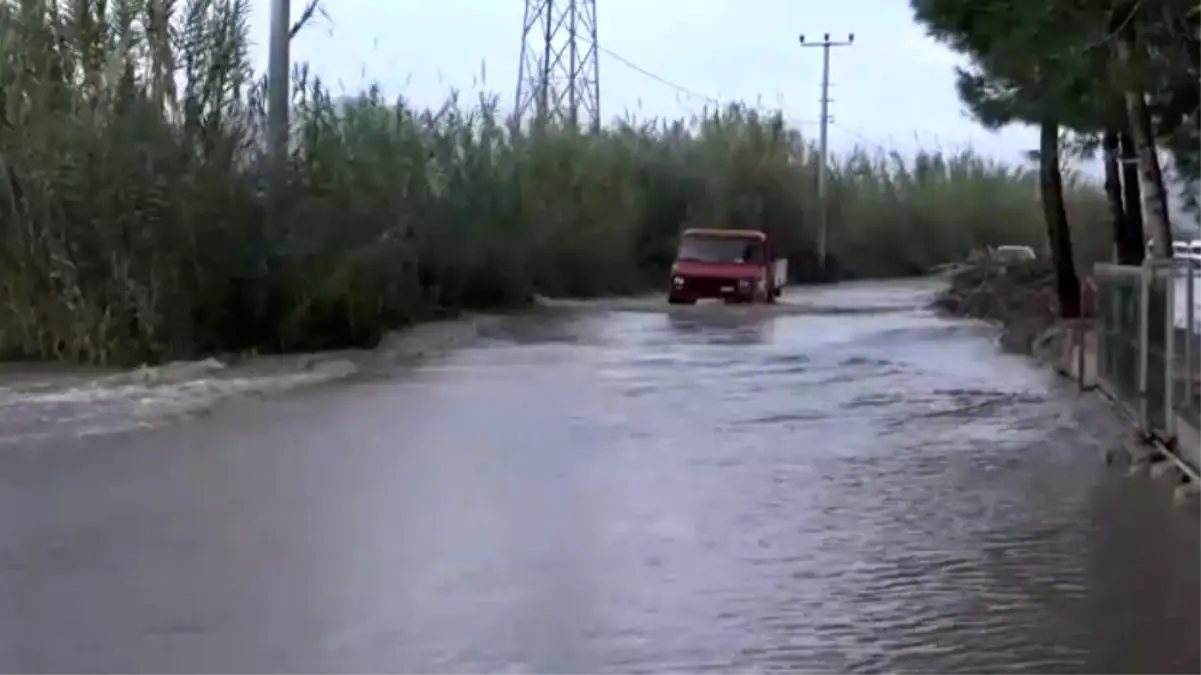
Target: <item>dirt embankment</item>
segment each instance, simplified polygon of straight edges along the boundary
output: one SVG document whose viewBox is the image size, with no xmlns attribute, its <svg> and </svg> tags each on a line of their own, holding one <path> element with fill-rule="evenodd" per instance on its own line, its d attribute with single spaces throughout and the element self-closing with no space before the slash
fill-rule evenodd
<svg viewBox="0 0 1201 675">
<path fill-rule="evenodd" d="M 1000 342 L 1004 348 L 1011 351 L 1032 354 L 1042 351 L 1059 327 L 1054 271 L 1049 262 L 1041 259 L 1005 262 L 987 259 L 966 262 L 940 273 L 948 283 L 946 288 L 936 296 L 933 304 L 936 309 L 957 316 L 977 318 L 995 322 L 1002 327 Z"/>
</svg>

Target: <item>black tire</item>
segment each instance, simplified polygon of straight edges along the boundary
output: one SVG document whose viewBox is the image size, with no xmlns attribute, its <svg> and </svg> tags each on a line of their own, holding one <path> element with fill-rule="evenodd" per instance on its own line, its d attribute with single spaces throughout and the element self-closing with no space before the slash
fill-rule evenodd
<svg viewBox="0 0 1201 675">
<path fill-rule="evenodd" d="M 669 295 L 667 300 L 669 304 L 674 305 L 691 305 L 695 304 L 696 300 L 692 298 L 683 298 Z"/>
</svg>

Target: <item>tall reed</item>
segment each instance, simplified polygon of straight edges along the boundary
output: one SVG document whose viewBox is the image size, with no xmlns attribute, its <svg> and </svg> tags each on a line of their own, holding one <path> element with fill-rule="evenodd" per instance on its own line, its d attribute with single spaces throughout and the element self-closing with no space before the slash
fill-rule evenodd
<svg viewBox="0 0 1201 675">
<path fill-rule="evenodd" d="M 778 233 L 801 268 L 811 261 L 818 217 L 815 153 L 777 117 L 733 105 L 690 120 L 626 121 L 592 134 L 559 127 L 531 133 L 504 122 L 492 97 L 466 105 L 453 95 L 438 110 L 386 101 L 374 87 L 349 100 L 333 98 L 320 80 L 297 68 L 291 149 L 281 219 L 265 222 L 263 83 L 248 65 L 247 0 L 76 0 L 0 0 L 0 351 L 10 357 L 123 363 L 233 350 L 296 350 L 370 344 L 392 327 L 466 309 L 520 305 L 537 294 L 586 296 L 639 290 L 660 282 L 682 224 L 757 226 Z M 923 152 L 912 158 L 858 149 L 831 166 L 831 247 L 845 276 L 912 275 L 985 244 L 1022 243 L 1040 247 L 1045 239 L 1033 174 L 971 153 Z M 1105 205 L 1091 185 L 1073 184 L 1068 199 L 1081 226 L 1102 222 Z"/>
</svg>

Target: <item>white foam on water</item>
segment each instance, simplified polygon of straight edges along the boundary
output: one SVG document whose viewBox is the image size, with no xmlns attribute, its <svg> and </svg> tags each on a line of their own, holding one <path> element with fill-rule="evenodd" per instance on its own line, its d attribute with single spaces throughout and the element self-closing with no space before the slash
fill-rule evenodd
<svg viewBox="0 0 1201 675">
<path fill-rule="evenodd" d="M 116 373 L 57 368 L 16 370 L 20 375 L 5 372 L 0 385 L 0 445 L 41 438 L 106 434 L 159 425 L 182 418 L 206 413 L 221 402 L 246 397 L 268 397 L 349 377 L 362 369 L 371 371 L 444 353 L 472 344 L 482 333 L 505 324 L 501 316 L 477 315 L 450 320 L 426 323 L 388 335 L 377 349 L 369 351 L 263 357 L 228 362 L 215 358 L 174 362 Z M 828 290 L 810 291 L 801 288 L 774 306 L 731 307 L 722 305 L 670 309 L 694 315 L 740 318 L 829 312 L 823 301 Z M 597 311 L 651 311 L 664 314 L 670 311 L 661 296 L 590 301 L 544 301 L 539 304 Z M 888 295 L 865 285 L 858 299 L 883 312 L 915 304 L 913 291 L 906 289 Z M 606 363 L 609 368 L 623 364 Z"/>
<path fill-rule="evenodd" d="M 543 308 L 555 309 L 662 314 L 681 317 L 696 316 L 715 316 L 734 317 L 759 316 L 766 317 L 804 315 L 880 314 L 925 309 L 929 298 L 938 287 L 922 280 L 923 284 L 914 282 L 897 289 L 881 289 L 866 285 L 859 287 L 852 284 L 812 288 L 788 288 L 780 300 L 771 304 L 727 304 L 717 300 L 704 300 L 692 305 L 669 305 L 663 295 L 656 295 L 594 299 L 565 299 L 537 298 L 537 304 Z M 927 292 L 927 285 L 934 289 Z"/>
<path fill-rule="evenodd" d="M 61 371 L 40 376 L 35 373 L 9 378 L 0 387 L 0 445 L 49 438 L 94 436 L 156 426 L 187 417 L 204 414 L 223 401 L 249 397 L 264 398 L 351 377 L 368 363 L 374 366 L 417 359 L 464 346 L 479 333 L 480 317 L 431 323 L 389 335 L 376 350 L 370 351 L 251 358 L 232 364 L 213 358 L 142 367 L 120 373 L 92 373 Z"/>
<path fill-rule="evenodd" d="M 350 360 L 334 358 L 295 372 L 242 374 L 213 359 L 169 364 L 52 388 L 44 386 L 0 388 L 0 421 L 6 432 L 0 440 L 11 441 L 62 436 L 64 432 L 77 437 L 111 433 L 153 426 L 181 418 L 206 412 L 222 401 L 238 397 L 272 395 L 348 377 L 359 370 Z"/>
</svg>

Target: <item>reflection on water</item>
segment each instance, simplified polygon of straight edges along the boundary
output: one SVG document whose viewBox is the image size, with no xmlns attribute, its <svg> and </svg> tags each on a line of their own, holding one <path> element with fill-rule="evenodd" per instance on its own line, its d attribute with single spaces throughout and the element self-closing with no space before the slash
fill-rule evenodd
<svg viewBox="0 0 1201 675">
<path fill-rule="evenodd" d="M 703 342 L 733 346 L 762 343 L 771 339 L 774 316 L 767 311 L 755 311 L 759 308 L 729 308 L 726 312 L 724 307 L 716 306 L 704 308 L 708 311 L 674 311 L 666 313 L 672 339 L 688 342 Z"/>
<path fill-rule="evenodd" d="M 997 353 L 981 325 L 944 321 L 918 310 L 923 290 L 860 286 L 816 291 L 805 300 L 825 311 L 639 311 L 558 313 L 555 318 L 492 324 L 481 344 L 394 374 L 272 402 L 244 403 L 203 420 L 126 436 L 11 447 L 0 456 L 0 669 L 21 671 L 656 672 L 1198 672 L 1198 523 L 1194 512 L 1173 507 L 1164 486 L 1107 471 L 1098 456 L 1123 430 L 1107 411 L 1018 358 Z"/>
</svg>

